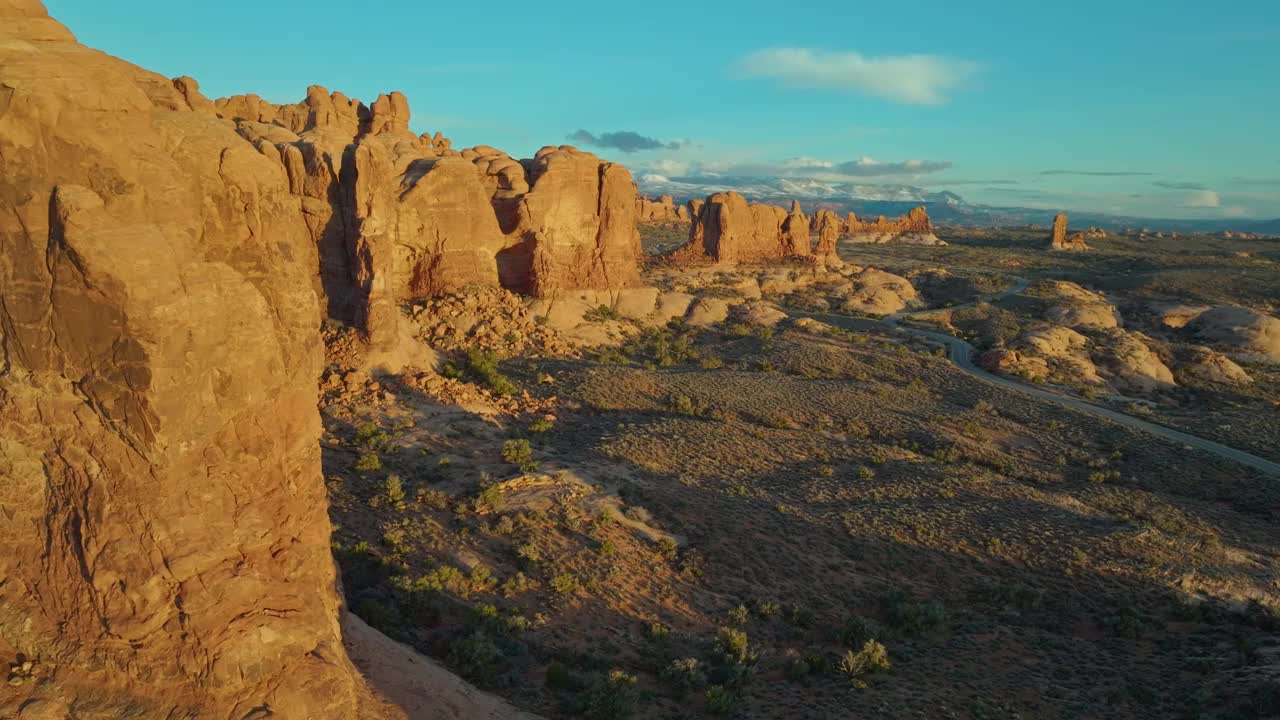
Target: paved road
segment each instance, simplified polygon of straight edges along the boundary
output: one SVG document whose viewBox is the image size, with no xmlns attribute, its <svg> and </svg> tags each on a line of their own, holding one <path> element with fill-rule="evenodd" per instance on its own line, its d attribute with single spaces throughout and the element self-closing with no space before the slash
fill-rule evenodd
<svg viewBox="0 0 1280 720">
<path fill-rule="evenodd" d="M 1028 280 L 1017 278 L 1014 286 L 999 293 L 984 297 L 972 303 L 934 310 L 896 313 L 882 318 L 879 323 L 946 345 L 949 360 L 962 370 L 980 380 L 1083 413 L 1102 418 L 1239 463 L 1275 477 L 1280 477 L 1280 464 L 1226 445 L 1179 431 L 1078 399 L 987 372 L 974 363 L 975 348 L 965 340 L 949 335 L 899 324 L 902 319 L 913 316 L 918 317 L 949 311 L 999 299 L 1023 291 L 1029 284 Z M 861 330 L 867 326 L 865 319 L 830 314 L 804 313 L 802 314 L 832 325 Z"/>
</svg>

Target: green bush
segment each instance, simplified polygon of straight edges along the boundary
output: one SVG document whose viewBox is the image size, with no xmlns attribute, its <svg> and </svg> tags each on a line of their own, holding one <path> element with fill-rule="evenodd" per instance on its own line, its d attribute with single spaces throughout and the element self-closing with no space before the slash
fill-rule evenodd
<svg viewBox="0 0 1280 720">
<path fill-rule="evenodd" d="M 559 595 L 569 595 L 575 593 L 579 588 L 579 583 L 576 577 L 570 573 L 561 573 L 551 579 L 550 584 L 551 588 Z"/>
<path fill-rule="evenodd" d="M 752 664 L 756 658 L 755 654 L 751 651 L 747 634 L 743 631 L 728 627 L 721 627 L 718 632 L 716 644 L 719 651 L 727 663 L 742 665 Z"/>
<path fill-rule="evenodd" d="M 367 473 L 379 471 L 383 467 L 381 459 L 376 452 L 368 452 L 361 455 L 353 468 L 355 472 L 362 473 Z"/>
<path fill-rule="evenodd" d="M 737 709 L 739 698 L 736 692 L 729 688 L 719 685 L 713 685 L 706 690 L 705 695 L 706 704 L 708 711 L 715 715 L 724 716 L 730 715 Z"/>
<path fill-rule="evenodd" d="M 490 636 L 483 630 L 478 629 L 454 642 L 449 651 L 446 662 L 461 675 L 475 681 L 489 682 L 493 679 L 503 659 L 502 652 Z"/>
<path fill-rule="evenodd" d="M 857 685 L 861 682 L 860 678 L 866 675 L 888 670 L 891 666 L 886 649 L 880 642 L 869 639 L 857 653 L 852 650 L 847 651 L 840 663 L 840 669 L 849 679 L 850 683 Z"/>
<path fill-rule="evenodd" d="M 507 462 L 518 467 L 523 472 L 529 473 L 537 471 L 537 463 L 533 462 L 532 449 L 528 440 L 522 438 L 509 440 L 503 443 L 502 452 L 502 458 Z"/>
<path fill-rule="evenodd" d="M 927 634 L 941 627 L 945 621 L 945 612 L 941 605 L 932 602 L 914 601 L 901 591 L 895 591 L 886 596 L 884 603 L 887 617 L 891 626 L 904 635 L 915 636 Z"/>
<path fill-rule="evenodd" d="M 661 678 L 673 687 L 676 691 L 683 693 L 703 687 L 706 683 L 706 678 L 700 661 L 696 658 L 687 657 L 674 660 L 661 672 Z"/>
<path fill-rule="evenodd" d="M 585 715 L 590 720 L 621 720 L 631 716 L 636 707 L 638 696 L 636 676 L 614 669 L 607 677 L 594 685 L 589 696 Z"/>
<path fill-rule="evenodd" d="M 499 396 L 506 397 L 513 396 L 519 391 L 513 381 L 498 370 L 498 360 L 495 353 L 476 349 L 469 351 L 466 361 L 467 375 L 476 382 L 482 384 Z"/>
<path fill-rule="evenodd" d="M 600 322 L 622 320 L 624 317 L 611 307 L 602 304 L 586 312 L 583 316 L 584 320 L 591 322 Z"/>
<path fill-rule="evenodd" d="M 883 627 L 873 620 L 859 616 L 855 616 L 846 622 L 840 633 L 840 639 L 843 644 L 851 648 L 857 648 L 863 646 L 868 640 L 880 640 L 885 638 L 886 633 Z"/>
</svg>

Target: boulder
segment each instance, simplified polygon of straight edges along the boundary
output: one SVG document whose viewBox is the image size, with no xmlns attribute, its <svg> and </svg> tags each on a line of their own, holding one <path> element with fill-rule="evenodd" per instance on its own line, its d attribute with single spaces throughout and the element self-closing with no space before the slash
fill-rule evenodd
<svg viewBox="0 0 1280 720">
<path fill-rule="evenodd" d="M 728 318 L 730 304 L 722 298 L 699 297 L 688 311 L 687 320 L 689 324 L 698 327 L 708 327 L 724 321 Z"/>
</svg>

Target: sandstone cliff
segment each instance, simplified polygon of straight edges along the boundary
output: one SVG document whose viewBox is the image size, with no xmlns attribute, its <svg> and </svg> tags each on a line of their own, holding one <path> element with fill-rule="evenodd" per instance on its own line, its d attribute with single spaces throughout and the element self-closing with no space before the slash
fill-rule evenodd
<svg viewBox="0 0 1280 720">
<path fill-rule="evenodd" d="M 936 237 L 932 224 L 924 207 L 916 207 L 907 214 L 893 220 L 881 216 L 872 221 L 861 220 L 853 213 L 849 214 L 843 230 L 848 236 L 851 243 L 883 243 L 894 242 L 904 244 L 935 245 L 947 244 Z"/>
<path fill-rule="evenodd" d="M 456 151 L 440 134 L 415 136 L 408 128 L 410 108 L 402 93 L 383 94 L 370 106 L 314 85 L 300 104 L 276 106 L 251 95 L 206 101 L 193 80 L 181 78 L 173 82 L 192 108 L 236 122 L 238 132 L 288 173 L 290 192 L 300 197 L 311 237 L 318 250 L 320 269 L 316 286 L 332 318 L 359 324 L 368 333 L 371 343 L 384 349 L 395 344 L 400 303 L 478 284 L 543 296 L 574 289 L 620 289 L 638 285 L 639 239 L 636 226 L 635 186 L 626 168 L 568 146 L 542 149 L 534 159 L 519 161 L 487 145 Z"/>
<path fill-rule="evenodd" d="M 882 217 L 870 222 L 861 221 L 850 212 L 847 222 L 828 209 L 818 209 L 810 220 L 804 215 L 798 202 L 793 200 L 790 212 L 780 207 L 759 203 L 750 203 L 735 191 L 711 195 L 705 202 L 694 200 L 688 204 L 691 219 L 690 241 L 670 254 L 675 262 L 718 262 L 723 263 L 756 262 L 792 257 L 812 257 L 820 262 L 830 262 L 836 259 L 836 247 L 840 237 L 847 234 L 852 242 L 896 242 L 933 245 L 946 245 L 933 234 L 933 227 L 924 208 L 920 206 L 895 221 Z"/>
<path fill-rule="evenodd" d="M 58 718 L 286 717 L 305 718 L 363 717 L 367 692 L 343 651 L 319 450 L 315 387 L 322 356 L 316 328 L 319 315 L 313 284 L 318 259 L 302 207 L 281 161 L 264 156 L 201 102 L 195 84 L 166 79 L 81 45 L 34 0 L 0 0 L 0 475 L 0 537 L 0 657 L 30 660 L 36 680 L 3 686 L 0 715 Z"/>
</svg>

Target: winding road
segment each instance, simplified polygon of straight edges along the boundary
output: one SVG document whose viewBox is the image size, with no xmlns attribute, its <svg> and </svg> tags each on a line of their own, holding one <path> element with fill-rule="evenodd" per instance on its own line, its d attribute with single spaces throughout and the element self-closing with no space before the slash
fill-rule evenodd
<svg viewBox="0 0 1280 720">
<path fill-rule="evenodd" d="M 974 361 L 976 350 L 968 341 L 950 335 L 900 324 L 904 319 L 948 312 L 1007 297 L 1022 292 L 1031 282 L 1022 278 L 1015 278 L 1015 284 L 1006 290 L 980 298 L 970 303 L 923 311 L 905 311 L 883 317 L 878 322 L 889 327 L 940 343 L 948 347 L 948 359 L 961 370 L 982 381 L 1009 389 L 1037 399 L 1057 404 L 1075 411 L 1102 418 L 1196 449 L 1204 451 L 1249 467 L 1274 477 L 1280 477 L 1280 464 L 1223 444 L 1176 430 L 1082 400 L 991 373 L 979 367 Z M 854 329 L 866 326 L 867 319 L 821 313 L 796 313 L 839 327 Z"/>
</svg>

